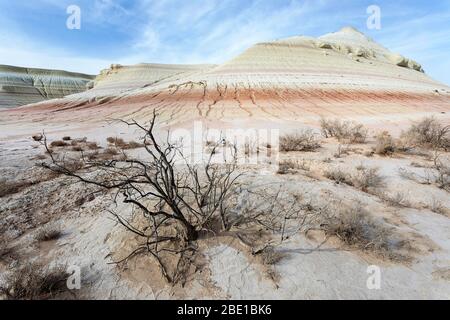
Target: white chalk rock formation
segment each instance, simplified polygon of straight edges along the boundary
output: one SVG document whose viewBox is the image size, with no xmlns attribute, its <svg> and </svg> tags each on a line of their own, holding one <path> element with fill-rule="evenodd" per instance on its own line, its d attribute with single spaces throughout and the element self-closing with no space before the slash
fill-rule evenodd
<svg viewBox="0 0 450 320">
<path fill-rule="evenodd" d="M 59 98 L 86 90 L 86 84 L 94 78 L 89 75 L 56 70 L 51 70 L 17 67 L 4 65 L 0 65 L 0 108 L 9 108 L 43 101 L 51 99 Z"/>
</svg>

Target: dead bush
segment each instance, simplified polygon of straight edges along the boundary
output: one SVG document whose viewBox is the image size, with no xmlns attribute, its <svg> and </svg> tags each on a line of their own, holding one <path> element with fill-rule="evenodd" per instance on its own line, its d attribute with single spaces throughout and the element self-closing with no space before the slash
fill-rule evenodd
<svg viewBox="0 0 450 320">
<path fill-rule="evenodd" d="M 71 141 L 71 137 L 69 136 L 65 136 L 61 139 L 64 141 Z"/>
<path fill-rule="evenodd" d="M 280 137 L 280 151 L 284 152 L 299 151 L 314 151 L 320 148 L 320 144 L 315 133 L 309 129 L 305 130 L 291 134 L 287 134 Z"/>
<path fill-rule="evenodd" d="M 332 235 L 337 237 L 344 243 L 350 246 L 363 250 L 370 250 L 370 251 L 388 258 L 399 257 L 394 251 L 399 248 L 393 238 L 393 234 L 391 229 L 386 227 L 380 222 L 375 221 L 371 215 L 359 202 L 353 205 L 347 206 L 341 204 L 335 207 L 330 207 L 325 210 L 321 226 L 327 235 Z"/>
<path fill-rule="evenodd" d="M 299 165 L 298 162 L 291 160 L 284 160 L 286 161 L 282 161 L 279 163 L 279 167 L 277 173 L 281 175 L 287 174 L 290 173 L 295 172 L 295 170 L 299 169 Z"/>
<path fill-rule="evenodd" d="M 349 144 L 365 143 L 368 134 L 368 130 L 361 124 L 349 121 L 332 120 L 328 120 L 324 118 L 321 118 L 320 125 L 321 125 L 322 133 L 325 138 L 336 137 L 340 142 L 351 143 Z"/>
<path fill-rule="evenodd" d="M 86 144 L 89 150 L 96 150 L 100 149 L 100 147 L 97 142 L 87 142 Z"/>
<path fill-rule="evenodd" d="M 350 174 L 346 173 L 339 168 L 333 168 L 326 171 L 325 172 L 325 177 L 331 180 L 336 182 L 338 184 L 342 183 L 346 184 L 350 186 L 354 186 L 353 185 L 352 179 Z"/>
<path fill-rule="evenodd" d="M 55 147 L 65 147 L 69 145 L 65 142 L 61 140 L 57 140 L 52 142 L 51 141 L 50 147 L 54 148 Z"/>
<path fill-rule="evenodd" d="M 367 193 L 370 190 L 375 190 L 379 188 L 384 187 L 384 178 L 378 173 L 379 169 L 377 168 L 368 168 L 360 164 L 354 174 L 348 173 L 339 168 L 333 168 L 325 171 L 324 176 L 329 179 L 334 181 L 339 184 L 342 183 L 355 187 Z"/>
<path fill-rule="evenodd" d="M 18 181 L 9 181 L 3 180 L 1 181 L 0 182 L 0 198 L 10 195 L 18 193 L 24 189 L 29 187 L 35 184 L 35 182 L 31 181 L 22 180 Z"/>
<path fill-rule="evenodd" d="M 67 272 L 65 267 L 59 266 L 51 268 L 35 263 L 29 263 L 22 267 L 17 269 L 6 277 L 5 284 L 0 287 L 0 291 L 7 299 L 14 300 L 41 300 L 54 298 L 59 294 L 69 291 L 66 284 L 66 280 L 70 276 Z"/>
<path fill-rule="evenodd" d="M 434 198 L 432 200 L 427 207 L 430 210 L 433 212 L 443 215 L 447 215 L 448 211 L 446 207 L 441 202 Z"/>
<path fill-rule="evenodd" d="M 108 137 L 107 140 L 108 143 L 118 148 L 125 150 L 130 149 L 135 149 L 144 147 L 144 145 L 143 143 L 139 143 L 135 141 L 125 142 L 124 139 L 116 137 Z"/>
<path fill-rule="evenodd" d="M 364 166 L 360 166 L 357 171 L 352 177 L 352 181 L 354 186 L 360 189 L 365 192 L 368 192 L 370 188 L 373 190 L 381 188 L 385 186 L 384 177 L 379 174 L 379 168 L 368 168 Z"/>
<path fill-rule="evenodd" d="M 271 245 L 269 245 L 263 248 L 260 253 L 261 255 L 262 261 L 264 265 L 272 266 L 277 264 L 283 259 L 286 257 L 286 254 L 275 249 L 275 247 Z"/>
<path fill-rule="evenodd" d="M 398 192 L 393 195 L 391 195 L 385 192 L 380 193 L 376 195 L 390 206 L 395 207 L 411 207 L 411 203 L 410 202 L 406 197 L 404 193 L 400 192 Z"/>
<path fill-rule="evenodd" d="M 46 242 L 59 239 L 62 235 L 62 232 L 60 227 L 55 225 L 47 225 L 45 226 L 40 228 L 37 233 L 35 237 L 37 241 L 42 242 Z"/>
<path fill-rule="evenodd" d="M 395 141 L 390 134 L 386 131 L 384 131 L 376 137 L 376 144 L 374 152 L 377 154 L 382 155 L 389 155 L 393 154 L 396 150 L 396 145 Z"/>
<path fill-rule="evenodd" d="M 423 147 L 435 149 L 441 149 L 450 150 L 450 126 L 444 126 L 438 121 L 433 117 L 427 117 L 418 122 L 413 124 L 407 131 L 403 133 L 401 137 L 405 144 L 414 147 Z"/>
<path fill-rule="evenodd" d="M 212 164 L 212 154 L 206 163 L 191 164 L 181 155 L 182 149 L 179 145 L 159 142 L 152 131 L 156 123 L 156 112 L 149 127 L 144 127 L 136 122 L 122 122 L 143 132 L 143 143 L 148 146 L 146 159 L 126 157 L 107 161 L 82 157 L 82 169 L 75 171 L 65 165 L 64 158 L 50 153 L 50 162 L 42 164 L 44 168 L 75 178 L 80 182 L 95 186 L 103 191 L 115 192 L 112 202 L 122 201 L 133 209 L 133 214 L 110 211 L 115 220 L 139 241 L 135 250 L 115 263 L 125 263 L 134 256 L 146 253 L 153 257 L 160 267 L 162 274 L 169 283 L 176 283 L 195 254 L 198 247 L 196 243 L 201 234 L 207 233 L 212 220 L 218 219 L 221 223 L 221 231 L 227 231 L 233 226 L 230 221 L 229 211 L 231 210 L 230 198 L 236 197 L 235 183 L 241 176 L 235 172 L 237 163 L 236 148 L 232 150 L 233 158 L 222 164 Z M 43 146 L 48 150 L 45 137 Z M 115 147 L 119 152 L 123 154 L 123 149 Z M 180 164 L 183 159 L 187 161 Z"/>
</svg>

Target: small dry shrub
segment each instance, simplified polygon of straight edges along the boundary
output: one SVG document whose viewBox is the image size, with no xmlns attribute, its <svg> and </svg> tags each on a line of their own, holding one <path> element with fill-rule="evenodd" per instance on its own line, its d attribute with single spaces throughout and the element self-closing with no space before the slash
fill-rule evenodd
<svg viewBox="0 0 450 320">
<path fill-rule="evenodd" d="M 379 168 L 369 168 L 362 166 L 360 166 L 357 171 L 352 177 L 352 181 L 354 186 L 360 189 L 365 192 L 367 192 L 371 189 L 378 189 L 384 187 L 385 185 L 384 177 L 379 174 Z"/>
<path fill-rule="evenodd" d="M 357 168 L 356 173 L 352 174 L 345 172 L 339 168 L 333 168 L 325 171 L 324 176 L 329 179 L 334 181 L 339 184 L 342 183 L 355 187 L 367 193 L 371 189 L 377 189 L 385 186 L 384 182 L 384 178 L 379 173 L 379 168 L 368 168 L 360 164 Z"/>
<path fill-rule="evenodd" d="M 17 269 L 6 277 L 5 284 L 0 287 L 0 293 L 4 294 L 8 300 L 42 300 L 56 297 L 56 295 L 69 291 L 66 284 L 66 280 L 70 276 L 67 272 L 65 267 L 59 266 L 51 268 L 35 263 L 30 263 L 23 267 Z"/>
<path fill-rule="evenodd" d="M 427 206 L 430 211 L 443 215 L 447 215 L 448 211 L 446 207 L 441 202 L 434 198 L 433 198 L 429 205 Z"/>
<path fill-rule="evenodd" d="M 405 194 L 401 192 L 398 192 L 393 195 L 391 195 L 385 192 L 383 192 L 376 195 L 380 196 L 378 197 L 381 199 L 385 202 L 390 206 L 395 207 L 410 207 L 411 205 L 410 201 L 406 198 Z"/>
<path fill-rule="evenodd" d="M 326 171 L 325 172 L 325 177 L 339 184 L 342 183 L 352 186 L 353 184 L 352 179 L 350 174 L 346 173 L 339 168 L 334 168 Z"/>
<path fill-rule="evenodd" d="M 125 142 L 122 138 L 114 137 L 108 137 L 107 140 L 108 143 L 115 146 L 116 147 L 124 150 L 131 149 L 136 149 L 144 147 L 144 145 L 143 143 L 139 143 L 135 141 Z"/>
<path fill-rule="evenodd" d="M 82 146 L 73 146 L 72 149 L 72 151 L 78 152 L 82 152 L 84 150 Z"/>
<path fill-rule="evenodd" d="M 286 160 L 279 163 L 279 167 L 277 173 L 281 175 L 287 174 L 299 169 L 299 167 L 298 163 L 292 160 Z"/>
<path fill-rule="evenodd" d="M 361 250 L 368 250 L 378 255 L 391 259 L 397 259 L 401 256 L 394 251 L 402 246 L 402 241 L 395 241 L 393 231 L 385 226 L 381 222 L 375 221 L 371 214 L 363 208 L 360 202 L 349 206 L 340 205 L 336 207 L 328 209 L 323 221 L 321 225 L 326 234 L 338 237 L 343 243 Z"/>
<path fill-rule="evenodd" d="M 395 141 L 390 134 L 386 131 L 384 131 L 376 137 L 376 140 L 375 153 L 381 155 L 388 155 L 393 154 L 396 150 L 396 145 Z"/>
<path fill-rule="evenodd" d="M 261 256 L 263 264 L 266 265 L 270 265 L 270 266 L 278 264 L 281 260 L 285 258 L 286 256 L 287 255 L 282 252 L 278 251 L 272 246 L 270 245 L 266 247 L 261 251 Z"/>
<path fill-rule="evenodd" d="M 96 150 L 100 149 L 100 148 L 97 142 L 89 142 L 86 144 L 89 149 L 92 150 Z"/>
<path fill-rule="evenodd" d="M 315 133 L 309 129 L 305 130 L 291 134 L 287 134 L 280 137 L 280 151 L 284 152 L 297 151 L 314 151 L 320 148 L 320 144 Z"/>
<path fill-rule="evenodd" d="M 51 225 L 47 225 L 39 229 L 36 235 L 36 240 L 40 242 L 45 242 L 59 239 L 62 235 L 63 234 L 59 226 Z"/>
<path fill-rule="evenodd" d="M 54 148 L 55 147 L 64 147 L 69 145 L 65 142 L 61 140 L 57 140 L 52 142 L 51 141 L 50 147 Z"/>
<path fill-rule="evenodd" d="M 61 139 L 64 141 L 70 141 L 71 139 L 71 137 L 69 136 L 65 136 Z"/>
<path fill-rule="evenodd" d="M 10 195 L 15 194 L 26 188 L 31 186 L 35 184 L 34 182 L 30 181 L 10 181 L 2 180 L 4 181 L 0 181 L 0 198 Z"/>
<path fill-rule="evenodd" d="M 407 131 L 403 133 L 401 137 L 405 144 L 413 147 L 417 146 L 435 149 L 441 149 L 450 150 L 450 126 L 444 126 L 438 121 L 433 117 L 427 117 L 418 122 L 413 124 Z"/>
<path fill-rule="evenodd" d="M 361 143 L 365 143 L 368 134 L 368 130 L 361 124 L 349 121 L 329 120 L 321 117 L 320 126 L 321 124 L 322 133 L 325 138 L 336 137 L 340 142 L 344 142 L 352 144 Z"/>
</svg>

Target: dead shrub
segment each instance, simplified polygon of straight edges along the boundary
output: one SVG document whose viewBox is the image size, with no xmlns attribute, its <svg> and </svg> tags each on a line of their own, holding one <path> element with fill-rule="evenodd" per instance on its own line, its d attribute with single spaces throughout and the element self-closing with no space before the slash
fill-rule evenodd
<svg viewBox="0 0 450 320">
<path fill-rule="evenodd" d="M 51 141 L 50 147 L 54 148 L 55 147 L 65 147 L 69 145 L 65 142 L 61 140 L 57 140 L 52 142 Z"/>
<path fill-rule="evenodd" d="M 72 151 L 78 152 L 82 152 L 84 150 L 83 147 L 79 146 L 73 146 L 72 149 Z"/>
<path fill-rule="evenodd" d="M 116 137 L 108 137 L 107 140 L 108 143 L 115 146 L 117 148 L 119 148 L 123 150 L 132 149 L 136 149 L 144 147 L 144 145 L 143 143 L 139 143 L 135 141 L 125 142 L 124 139 Z"/>
<path fill-rule="evenodd" d="M 407 131 L 403 133 L 401 137 L 405 144 L 414 147 L 423 147 L 435 149 L 441 149 L 450 150 L 450 126 L 444 126 L 438 121 L 433 117 L 427 117 L 418 122 L 413 124 Z"/>
<path fill-rule="evenodd" d="M 46 242 L 59 239 L 62 235 L 62 232 L 59 226 L 53 225 L 47 225 L 45 226 L 40 228 L 37 233 L 35 237 L 37 241 L 42 242 Z"/>
<path fill-rule="evenodd" d="M 345 244 L 361 250 L 368 250 L 378 255 L 391 259 L 396 259 L 400 256 L 394 251 L 401 246 L 401 242 L 394 240 L 392 230 L 383 225 L 381 222 L 375 221 L 371 215 L 360 203 L 348 206 L 340 205 L 332 208 L 328 208 L 325 212 L 321 226 L 327 235 L 332 235 L 337 237 Z"/>
<path fill-rule="evenodd" d="M 329 179 L 336 182 L 338 184 L 342 183 L 346 184 L 350 186 L 353 186 L 351 175 L 342 171 L 341 169 L 337 168 L 326 170 L 324 176 Z"/>
<path fill-rule="evenodd" d="M 88 149 L 91 150 L 96 150 L 100 149 L 100 148 L 97 142 L 88 142 L 87 145 Z"/>
<path fill-rule="evenodd" d="M 365 192 L 383 187 L 384 187 L 384 178 L 378 173 L 379 169 L 377 168 L 368 168 L 360 164 L 357 169 L 356 173 L 352 174 L 344 172 L 339 168 L 335 168 L 325 171 L 324 176 L 329 179 L 334 181 L 339 184 L 342 183 L 355 187 Z"/>
<path fill-rule="evenodd" d="M 319 148 L 320 148 L 320 144 L 315 133 L 311 129 L 305 130 L 291 134 L 287 134 L 280 137 L 280 151 L 284 152 L 299 151 L 314 151 Z"/>
<path fill-rule="evenodd" d="M 71 141 L 71 137 L 69 136 L 65 136 L 61 139 L 64 141 Z"/>
<path fill-rule="evenodd" d="M 391 195 L 385 192 L 377 194 L 379 198 L 385 202 L 390 206 L 395 207 L 411 207 L 411 203 L 410 202 L 406 197 L 404 193 L 400 192 L 398 192 L 393 195 Z"/>
<path fill-rule="evenodd" d="M 336 137 L 340 142 L 351 143 L 349 144 L 365 143 L 368 134 L 368 130 L 361 124 L 349 121 L 332 120 L 328 120 L 324 118 L 321 118 L 320 125 L 321 125 L 322 133 L 325 138 Z"/>
<path fill-rule="evenodd" d="M 17 269 L 6 277 L 5 284 L 0 287 L 0 292 L 5 295 L 7 299 L 14 300 L 41 300 L 54 298 L 59 294 L 69 291 L 66 284 L 66 280 L 70 276 L 67 272 L 65 267 L 59 266 L 51 268 L 35 263 L 30 263 L 22 267 Z"/>
<path fill-rule="evenodd" d="M 433 212 L 443 215 L 447 215 L 448 211 L 446 207 L 441 202 L 434 198 L 432 200 L 427 207 L 427 208 Z"/>
<path fill-rule="evenodd" d="M 4 181 L 0 181 L 0 198 L 10 195 L 18 193 L 24 189 L 29 187 L 35 184 L 34 182 L 21 180 L 22 181 L 10 181 L 2 180 Z"/>
<path fill-rule="evenodd" d="M 281 175 L 282 175 L 294 172 L 295 170 L 299 169 L 299 167 L 298 162 L 296 162 L 292 160 L 286 160 L 279 163 L 279 167 L 277 173 Z"/>
<path fill-rule="evenodd" d="M 379 174 L 379 168 L 368 168 L 364 166 L 360 166 L 359 170 L 352 176 L 352 181 L 354 186 L 360 189 L 365 192 L 367 192 L 371 189 L 378 189 L 384 187 L 385 185 L 384 177 Z"/>
<path fill-rule="evenodd" d="M 376 137 L 376 144 L 374 152 L 377 154 L 382 155 L 389 155 L 393 154 L 396 150 L 396 145 L 395 141 L 390 134 L 386 131 L 384 131 Z"/>
<path fill-rule="evenodd" d="M 260 252 L 263 264 L 265 265 L 272 266 L 278 264 L 281 260 L 285 258 L 287 256 L 283 252 L 277 251 L 274 246 L 270 245 L 265 247 Z"/>
</svg>

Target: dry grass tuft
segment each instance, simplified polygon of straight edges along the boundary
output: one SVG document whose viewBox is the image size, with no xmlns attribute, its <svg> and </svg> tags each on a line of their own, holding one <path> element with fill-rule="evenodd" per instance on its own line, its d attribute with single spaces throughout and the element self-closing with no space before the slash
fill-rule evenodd
<svg viewBox="0 0 450 320">
<path fill-rule="evenodd" d="M 144 147 L 144 145 L 143 143 L 139 143 L 135 141 L 125 142 L 122 138 L 114 137 L 108 137 L 107 140 L 108 143 L 116 147 L 117 148 L 124 150 L 131 149 L 136 149 Z"/>
<path fill-rule="evenodd" d="M 4 294 L 8 300 L 40 300 L 54 298 L 59 294 L 69 291 L 66 284 L 66 281 L 69 276 L 64 267 L 60 266 L 52 268 L 46 267 L 35 263 L 31 263 L 21 268 L 17 269 L 7 277 L 4 285 L 0 289 L 0 293 Z"/>
<path fill-rule="evenodd" d="M 279 167 L 277 173 L 278 174 L 283 175 L 294 172 L 296 170 L 300 168 L 298 163 L 292 160 L 286 160 L 279 163 Z"/>
<path fill-rule="evenodd" d="M 35 184 L 34 182 L 21 180 L 22 181 L 10 181 L 2 180 L 4 181 L 0 181 L 0 198 L 10 195 L 18 193 L 24 189 L 29 187 Z"/>
<path fill-rule="evenodd" d="M 270 245 L 266 247 L 260 252 L 263 264 L 272 266 L 277 264 L 283 259 L 286 257 L 286 254 L 282 252 L 276 250 L 273 246 Z"/>
<path fill-rule="evenodd" d="M 51 142 L 50 146 L 51 148 L 58 147 L 64 147 L 68 146 L 68 143 L 65 142 L 61 140 L 58 140 Z"/>
<path fill-rule="evenodd" d="M 36 240 L 40 242 L 45 242 L 59 239 L 63 234 L 59 226 L 51 226 L 47 225 L 39 229 L 36 235 Z"/>
</svg>

